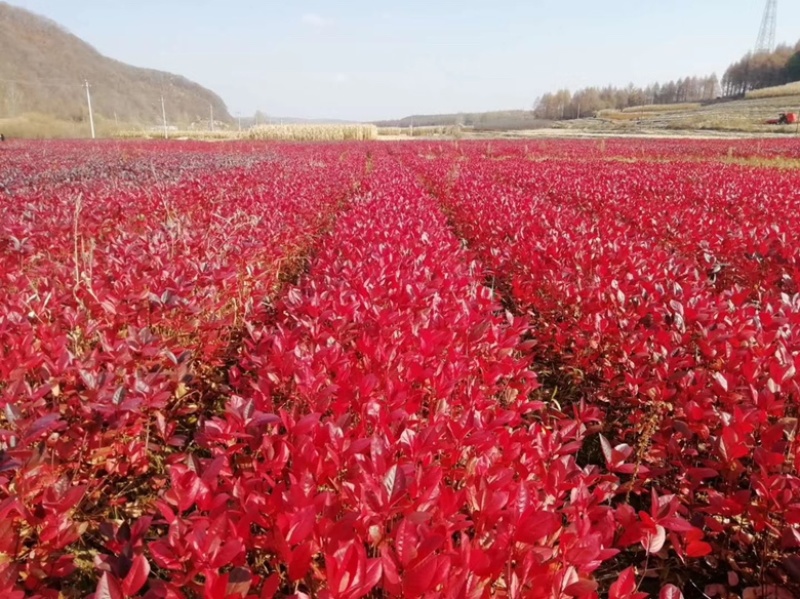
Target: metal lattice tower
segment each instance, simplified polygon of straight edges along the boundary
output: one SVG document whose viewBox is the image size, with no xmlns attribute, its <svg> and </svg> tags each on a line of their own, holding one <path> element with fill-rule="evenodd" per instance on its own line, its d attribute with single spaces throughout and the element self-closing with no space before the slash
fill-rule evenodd
<svg viewBox="0 0 800 599">
<path fill-rule="evenodd" d="M 768 52 L 772 52 L 775 48 L 777 17 L 777 0 L 767 0 L 763 16 L 755 49 L 755 53 Z"/>
</svg>

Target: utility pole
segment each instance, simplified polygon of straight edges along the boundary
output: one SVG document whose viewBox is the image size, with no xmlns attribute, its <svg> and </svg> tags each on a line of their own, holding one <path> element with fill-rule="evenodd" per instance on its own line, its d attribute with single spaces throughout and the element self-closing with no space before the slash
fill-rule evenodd
<svg viewBox="0 0 800 599">
<path fill-rule="evenodd" d="M 165 107 L 165 103 L 163 95 L 161 97 L 162 113 L 164 133 L 164 138 L 168 140 L 168 134 L 167 121 Z"/>
<path fill-rule="evenodd" d="M 96 139 L 96 135 L 94 122 L 92 104 L 91 100 L 90 87 L 88 80 L 85 80 L 85 87 L 87 96 L 87 100 L 89 115 L 91 131 L 91 135 L 92 139 Z"/>
</svg>

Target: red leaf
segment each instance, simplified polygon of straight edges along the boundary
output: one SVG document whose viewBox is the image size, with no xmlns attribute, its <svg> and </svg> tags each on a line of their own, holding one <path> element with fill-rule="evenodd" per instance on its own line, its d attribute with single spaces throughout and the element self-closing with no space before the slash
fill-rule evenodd
<svg viewBox="0 0 800 599">
<path fill-rule="evenodd" d="M 411 525 L 405 518 L 399 525 L 397 529 L 395 541 L 395 548 L 402 567 L 407 567 L 416 555 L 416 547 L 418 539 Z"/>
<path fill-rule="evenodd" d="M 358 588 L 363 580 L 367 558 L 363 545 L 357 545 L 351 542 L 336 551 L 333 555 L 326 555 L 325 560 L 328 571 L 328 583 L 335 597 L 345 597 Z"/>
<path fill-rule="evenodd" d="M 599 435 L 601 446 L 602 451 L 607 464 L 611 465 L 613 462 L 613 449 L 610 443 L 603 435 Z"/>
<path fill-rule="evenodd" d="M 263 582 L 260 599 L 273 599 L 277 593 L 280 586 L 280 578 L 278 574 L 273 574 Z"/>
<path fill-rule="evenodd" d="M 715 372 L 712 376 L 715 381 L 724 392 L 728 392 L 728 381 L 724 374 L 719 372 Z"/>
<path fill-rule="evenodd" d="M 13 589 L 15 584 L 16 584 L 19 572 L 19 566 L 11 563 L 0 564 L 0 590 L 5 591 Z"/>
<path fill-rule="evenodd" d="M 688 544 L 686 548 L 686 555 L 691 558 L 697 558 L 704 557 L 712 553 L 713 549 L 710 544 L 700 541 L 693 541 Z"/>
<path fill-rule="evenodd" d="M 689 522 L 682 518 L 677 517 L 660 518 L 659 523 L 667 529 L 676 532 L 689 532 L 695 528 Z"/>
<path fill-rule="evenodd" d="M 660 592 L 659 599 L 685 599 L 680 589 L 675 586 L 670 584 L 664 587 Z"/>
<path fill-rule="evenodd" d="M 518 493 L 516 503 L 516 509 L 519 516 L 523 515 L 527 509 L 530 502 L 529 494 L 527 488 L 524 483 L 519 486 Z"/>
<path fill-rule="evenodd" d="M 633 568 L 629 567 L 621 573 L 619 577 L 615 583 L 613 583 L 609 591 L 609 599 L 625 599 L 635 591 L 637 583 L 635 572 Z"/>
<path fill-rule="evenodd" d="M 726 462 L 730 462 L 736 459 L 742 458 L 750 454 L 751 450 L 745 442 L 739 436 L 733 428 L 728 427 L 724 429 L 722 434 L 719 439 L 718 445 L 720 454 Z"/>
<path fill-rule="evenodd" d="M 131 568 L 122 583 L 122 589 L 126 596 L 133 596 L 143 587 L 146 582 L 150 572 L 150 566 L 148 560 L 142 555 L 138 555 L 133 558 Z"/>
<path fill-rule="evenodd" d="M 394 585 L 399 585 L 401 580 L 397 565 L 389 550 L 384 545 L 381 549 L 382 572 L 387 582 Z"/>
<path fill-rule="evenodd" d="M 161 500 L 156 500 L 156 506 L 162 516 L 166 520 L 167 524 L 172 525 L 176 519 L 176 515 L 171 508 L 165 501 Z"/>
<path fill-rule="evenodd" d="M 172 549 L 167 541 L 156 541 L 149 544 L 150 551 L 155 562 L 160 567 L 171 570 L 180 570 L 180 565 Z"/>
<path fill-rule="evenodd" d="M 205 583 L 203 586 L 203 595 L 204 599 L 221 599 L 226 598 L 227 594 L 226 591 L 228 583 L 228 574 L 221 574 L 214 570 L 205 570 L 203 574 L 205 578 Z"/>
<path fill-rule="evenodd" d="M 564 590 L 564 593 L 572 597 L 583 597 L 595 592 L 598 587 L 598 583 L 592 580 L 586 579 L 582 579 L 570 585 Z"/>
<path fill-rule="evenodd" d="M 56 413 L 53 413 L 43 416 L 34 422 L 26 432 L 25 437 L 26 441 L 36 437 L 44 433 L 48 433 L 57 428 L 64 425 L 64 423 L 60 423 L 60 414 Z"/>
<path fill-rule="evenodd" d="M 214 557 L 212 562 L 213 566 L 219 568 L 230 565 L 239 554 L 245 551 L 244 545 L 240 539 L 236 538 L 225 543 Z"/>
<path fill-rule="evenodd" d="M 226 459 L 225 456 L 219 456 L 206 468 L 201 478 L 206 485 L 212 485 L 226 463 Z"/>
<path fill-rule="evenodd" d="M 382 574 L 382 561 L 379 557 L 378 559 L 370 559 L 367 566 L 366 577 L 362 586 L 361 591 L 364 594 L 371 592 L 373 588 L 377 586 L 380 581 Z"/>
<path fill-rule="evenodd" d="M 438 561 L 432 556 L 428 559 L 424 560 L 408 570 L 403 577 L 403 586 L 404 594 L 408 597 L 420 597 L 429 591 L 436 575 L 437 565 Z"/>
<path fill-rule="evenodd" d="M 314 507 L 310 506 L 299 511 L 292 515 L 291 524 L 287 537 L 287 542 L 291 545 L 296 545 L 306 541 L 313 531 L 316 521 L 316 511 Z"/>
<path fill-rule="evenodd" d="M 556 514 L 546 511 L 537 511 L 524 515 L 517 533 L 518 540 L 524 543 L 534 544 L 537 541 L 553 534 L 562 526 L 559 518 Z"/>
<path fill-rule="evenodd" d="M 711 478 L 715 478 L 719 476 L 719 472 L 713 469 L 709 468 L 689 468 L 688 473 L 689 477 L 699 480 L 702 480 Z"/>
<path fill-rule="evenodd" d="M 658 553 L 663 547 L 666 540 L 666 532 L 663 526 L 657 525 L 655 534 L 649 531 L 645 531 L 645 538 L 642 540 L 642 544 L 645 550 L 649 553 Z"/>
<path fill-rule="evenodd" d="M 393 465 L 386 474 L 383 481 L 383 485 L 390 504 L 394 503 L 402 496 L 406 489 L 406 479 L 403 470 L 397 465 Z"/>
<path fill-rule="evenodd" d="M 248 569 L 240 567 L 236 567 L 229 573 L 226 591 L 226 597 L 237 596 L 244 597 L 249 590 L 252 584 L 252 574 Z"/>
<path fill-rule="evenodd" d="M 113 576 L 106 572 L 105 571 L 98 582 L 95 594 L 95 599 L 124 599 L 124 595 L 117 579 Z"/>
<path fill-rule="evenodd" d="M 292 431 L 293 434 L 298 437 L 303 436 L 311 432 L 319 423 L 321 414 L 313 413 L 307 415 L 300 419 L 294 427 Z"/>
<path fill-rule="evenodd" d="M 62 511 L 67 511 L 75 507 L 83 498 L 86 492 L 86 486 L 76 486 L 67 491 L 65 495 L 59 504 L 59 509 Z"/>
<path fill-rule="evenodd" d="M 205 486 L 201 479 L 195 473 L 188 473 L 182 478 L 183 488 L 177 489 L 179 496 L 179 502 L 178 507 L 182 513 L 192 507 L 195 503 L 199 493 L 204 490 Z M 185 483 L 188 479 L 188 484 Z"/>
<path fill-rule="evenodd" d="M 288 573 L 291 580 L 295 582 L 299 581 L 305 578 L 309 571 L 311 566 L 312 552 L 311 542 L 307 542 L 298 546 L 292 553 L 289 563 Z"/>
</svg>

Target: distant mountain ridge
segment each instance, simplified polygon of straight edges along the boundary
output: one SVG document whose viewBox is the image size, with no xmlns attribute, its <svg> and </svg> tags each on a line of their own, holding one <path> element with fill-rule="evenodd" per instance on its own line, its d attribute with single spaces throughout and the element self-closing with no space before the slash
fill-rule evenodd
<svg viewBox="0 0 800 599">
<path fill-rule="evenodd" d="M 478 130 L 498 130 L 531 129 L 543 126 L 548 122 L 536 118 L 532 111 L 522 110 L 501 110 L 484 112 L 423 115 L 414 115 L 398 119 L 375 121 L 373 122 L 380 127 L 405 127 L 446 126 L 461 125 L 474 128 Z"/>
<path fill-rule="evenodd" d="M 12 118 L 25 113 L 39 113 L 70 121 L 80 122 L 87 120 L 88 112 L 84 80 L 90 81 L 94 114 L 126 123 L 154 125 L 162 122 L 161 96 L 163 96 L 167 111 L 167 119 L 170 124 L 183 125 L 200 120 L 208 120 L 212 107 L 215 121 L 233 122 L 224 102 L 217 94 L 182 76 L 160 71 L 132 66 L 104 56 L 91 46 L 50 19 L 0 1 L 0 117 Z"/>
</svg>

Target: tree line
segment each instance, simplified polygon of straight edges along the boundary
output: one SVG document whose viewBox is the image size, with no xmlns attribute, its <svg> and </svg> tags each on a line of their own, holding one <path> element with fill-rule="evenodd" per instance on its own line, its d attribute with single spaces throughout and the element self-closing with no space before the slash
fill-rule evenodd
<svg viewBox="0 0 800 599">
<path fill-rule="evenodd" d="M 537 99 L 534 111 L 537 118 L 557 120 L 572 119 L 591 116 L 602 110 L 611 109 L 621 110 L 635 106 L 705 101 L 715 99 L 719 92 L 720 84 L 716 74 L 708 77 L 688 77 L 662 84 L 657 83 L 644 87 L 638 87 L 631 84 L 623 88 L 608 86 L 603 88 L 593 87 L 584 88 L 573 93 L 566 89 L 544 95 Z"/>
<path fill-rule="evenodd" d="M 564 89 L 544 94 L 535 101 L 534 114 L 537 118 L 552 120 L 563 120 L 594 116 L 600 111 L 609 109 L 620 110 L 637 106 L 660 105 L 713 101 L 720 98 L 741 96 L 750 91 L 800 81 L 800 41 L 794 46 L 780 45 L 773 52 L 749 53 L 729 66 L 721 81 L 715 74 L 705 77 L 687 77 L 661 84 L 655 83 L 642 88 L 631 84 L 626 87 L 587 87 L 574 92 Z"/>
<path fill-rule="evenodd" d="M 785 44 L 778 46 L 773 52 L 749 53 L 729 66 L 724 75 L 722 81 L 723 93 L 727 96 L 740 96 L 750 91 L 800 81 L 800 42 L 792 46 Z"/>
</svg>

